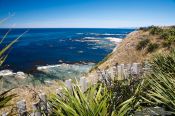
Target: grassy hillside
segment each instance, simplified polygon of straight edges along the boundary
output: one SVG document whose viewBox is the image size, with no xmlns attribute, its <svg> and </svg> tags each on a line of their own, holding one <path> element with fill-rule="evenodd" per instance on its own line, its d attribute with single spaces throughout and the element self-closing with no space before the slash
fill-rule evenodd
<svg viewBox="0 0 175 116">
<path fill-rule="evenodd" d="M 94 69 L 98 68 L 102 70 L 114 65 L 124 63 L 143 62 L 144 60 L 148 60 L 150 59 L 156 54 L 164 52 L 168 52 L 174 47 L 175 43 L 175 28 L 174 26 L 168 27 L 161 27 L 152 26 L 145 28 L 141 28 L 129 34 L 119 45 L 116 50 L 112 53 L 104 60 L 95 66 L 95 67 L 92 71 L 92 73 Z"/>
</svg>

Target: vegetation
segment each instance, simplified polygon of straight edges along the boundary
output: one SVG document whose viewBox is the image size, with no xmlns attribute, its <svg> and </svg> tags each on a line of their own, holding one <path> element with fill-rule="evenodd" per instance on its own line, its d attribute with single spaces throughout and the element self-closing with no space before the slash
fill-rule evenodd
<svg viewBox="0 0 175 116">
<path fill-rule="evenodd" d="M 11 100 L 17 95 L 15 94 L 9 94 L 9 93 L 12 89 L 5 91 L 1 93 L 0 94 L 0 110 L 5 107 L 8 106 L 10 105 L 8 104 L 10 100 Z M 7 52 L 12 45 L 18 41 L 18 39 L 22 37 L 26 32 L 25 32 L 19 36 L 17 36 L 19 37 L 15 39 L 6 46 L 0 50 L 0 66 L 1 66 L 8 56 Z M 2 46 L 3 42 L 7 36 L 10 32 L 12 30 L 7 31 L 7 32 L 2 38 L 0 41 L 0 46 Z M 0 24 L 6 20 L 8 19 L 6 17 L 4 20 L 0 21 Z"/>
<path fill-rule="evenodd" d="M 72 87 L 72 89 L 70 90 L 64 87 L 64 89 L 60 95 L 51 95 L 50 102 L 53 108 L 53 115 L 57 115 L 66 116 L 64 115 L 71 116 L 100 116 L 113 115 L 114 113 L 115 112 L 109 110 L 110 106 L 111 95 L 110 91 L 107 90 L 106 86 L 105 86 L 101 84 L 92 85 L 85 93 L 83 93 L 78 85 L 74 84 Z"/>
<path fill-rule="evenodd" d="M 103 60 L 99 62 L 92 68 L 91 69 L 89 72 L 91 72 L 96 69 L 97 69 L 99 65 L 100 65 L 106 61 L 108 60 L 108 58 L 113 54 L 111 53 L 107 55 Z"/>
<path fill-rule="evenodd" d="M 159 35 L 163 33 L 163 29 L 157 26 L 153 26 L 149 27 L 150 34 L 155 35 Z"/>
<path fill-rule="evenodd" d="M 146 107 L 150 107 L 155 106 L 163 107 L 167 110 L 174 114 L 175 114 L 175 77 L 174 79 L 175 73 L 175 50 L 174 50 L 169 54 L 157 55 L 153 60 L 151 63 L 152 67 L 152 72 L 151 72 L 145 76 L 140 84 L 136 90 L 135 88 L 135 95 L 123 103 L 122 104 L 123 109 L 126 109 L 122 111 L 124 111 L 128 108 L 127 112 L 131 110 L 138 111 L 136 110 L 142 109 Z M 131 107 L 132 105 L 132 109 Z"/>
<path fill-rule="evenodd" d="M 51 115 L 72 116 L 85 116 L 83 115 L 92 116 L 108 116 L 112 115 L 116 116 L 133 115 L 137 112 L 140 111 L 148 107 L 152 107 L 157 106 L 162 107 L 174 114 L 175 114 L 175 77 L 174 79 L 175 73 L 175 49 L 168 53 L 164 54 L 155 56 L 155 58 L 150 62 L 151 66 L 151 71 L 147 74 L 142 77 L 125 79 L 126 80 L 115 81 L 107 80 L 110 82 L 100 82 L 96 84 L 92 85 L 84 92 L 82 92 L 81 88 L 78 84 L 73 84 L 71 89 L 67 88 L 63 85 L 63 90 L 58 94 L 53 94 L 49 96 L 49 103 L 52 109 Z M 150 34 L 153 35 L 160 36 L 164 42 L 168 42 L 169 45 L 172 45 L 174 43 L 175 31 L 175 27 L 163 28 L 152 26 L 141 30 L 146 31 L 150 31 Z M 160 44 L 150 42 L 152 41 L 148 39 L 144 39 L 139 42 L 136 48 L 139 50 L 145 49 L 146 47 L 147 52 L 154 52 L 158 48 Z M 11 90 L 5 92 L 0 95 L 0 108 L 5 106 L 8 101 L 16 95 L 6 95 Z M 102 62 L 106 61 L 111 54 L 105 58 Z M 3 59 L 7 56 L 3 56 L 5 57 L 1 59 Z"/>
<path fill-rule="evenodd" d="M 148 44 L 150 42 L 149 39 L 143 39 L 145 40 L 141 40 L 137 45 L 136 48 L 137 50 L 141 50 L 145 48 Z"/>
<path fill-rule="evenodd" d="M 152 70 L 153 70 L 151 74 L 150 73 L 146 79 L 147 87 L 148 88 L 149 88 L 146 95 L 147 99 L 152 105 L 161 106 L 161 107 L 163 106 L 167 108 L 167 110 L 169 110 L 175 114 L 175 77 L 174 79 L 175 73 L 175 50 L 174 50 L 169 54 L 165 54 L 156 56 L 152 63 Z"/>
<path fill-rule="evenodd" d="M 164 40 L 163 45 L 167 47 L 171 46 L 175 41 L 175 27 L 174 26 L 168 27 L 161 27 L 153 26 L 149 28 L 150 34 L 155 35 L 161 36 L 159 37 Z"/>
<path fill-rule="evenodd" d="M 162 44 L 162 46 L 167 48 L 169 49 L 174 47 L 175 45 L 175 28 L 174 26 L 166 27 L 151 26 L 149 27 L 141 27 L 139 30 L 146 32 L 149 32 L 150 34 L 147 39 L 142 40 L 137 44 L 136 49 L 137 50 L 141 50 L 147 47 L 147 52 L 150 53 L 148 52 L 153 52 L 159 47 L 160 47 L 158 44 L 154 43 L 151 42 L 152 36 L 155 37 L 159 38 L 161 40 L 158 40 L 158 41 L 162 40 L 161 41 L 160 45 Z"/>
<path fill-rule="evenodd" d="M 99 84 L 91 86 L 85 93 L 81 92 L 80 86 L 74 85 L 71 92 L 69 89 L 64 88 L 64 92 L 59 95 L 52 95 L 50 100 L 52 105 L 54 109 L 54 114 L 57 115 L 84 115 L 84 113 L 91 115 L 116 115 L 120 116 L 127 115 L 131 115 L 138 111 L 142 111 L 144 108 L 157 106 L 162 107 L 171 112 L 175 114 L 175 77 L 174 79 L 175 73 L 175 49 L 170 54 L 160 55 L 155 56 L 155 57 L 151 63 L 151 67 L 152 71 L 144 77 L 137 79 L 131 78 L 124 80 L 120 81 L 110 82 L 111 84 L 107 83 Z"/>
<path fill-rule="evenodd" d="M 159 45 L 155 43 L 151 43 L 149 44 L 148 45 L 147 52 L 154 52 L 159 46 Z"/>
</svg>

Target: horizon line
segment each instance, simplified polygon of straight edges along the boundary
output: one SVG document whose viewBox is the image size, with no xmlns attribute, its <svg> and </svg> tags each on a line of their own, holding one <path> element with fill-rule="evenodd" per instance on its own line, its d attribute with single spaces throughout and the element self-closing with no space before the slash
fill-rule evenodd
<svg viewBox="0 0 175 116">
<path fill-rule="evenodd" d="M 56 29 L 61 28 L 66 29 L 67 28 L 78 29 L 82 28 L 83 29 L 84 28 L 89 29 L 87 28 L 92 29 L 137 29 L 141 27 L 157 26 L 163 26 L 167 27 L 171 26 L 175 26 L 175 24 L 171 25 L 152 25 L 138 26 L 123 27 L 0 27 L 0 29 L 47 29 L 45 28 L 52 29 Z"/>
<path fill-rule="evenodd" d="M 30 28 L 24 27 L 0 27 L 0 29 L 60 29 L 58 28 L 63 29 L 67 29 L 65 28 L 69 29 L 71 28 L 74 29 L 89 29 L 87 28 L 92 29 L 132 29 L 141 28 L 139 27 L 28 27 Z"/>
</svg>

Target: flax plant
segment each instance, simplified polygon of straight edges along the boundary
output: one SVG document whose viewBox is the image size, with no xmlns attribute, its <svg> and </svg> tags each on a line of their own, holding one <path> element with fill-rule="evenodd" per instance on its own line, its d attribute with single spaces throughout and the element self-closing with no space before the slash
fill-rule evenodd
<svg viewBox="0 0 175 116">
<path fill-rule="evenodd" d="M 0 93 L 0 110 L 5 107 L 8 106 L 9 106 L 9 101 L 13 99 L 16 95 L 17 94 L 9 94 L 9 93 L 12 89 L 8 90 L 7 90 Z M 11 42 L 6 46 L 1 49 L 0 52 L 0 66 L 2 66 L 2 65 L 7 58 L 8 56 L 7 52 L 12 46 L 13 45 L 28 31 L 25 31 L 24 33 L 19 36 Z M 10 28 L 2 38 L 0 41 L 0 45 L 1 47 L 4 41 L 10 32 L 11 30 Z M 7 20 L 9 17 L 6 18 L 0 21 L 0 24 Z M 1 76 L 0 79 L 2 78 Z"/>
<path fill-rule="evenodd" d="M 53 108 L 53 115 L 64 116 L 101 116 L 114 115 L 114 110 L 113 112 L 109 112 L 111 96 L 111 92 L 107 90 L 106 86 L 105 86 L 102 84 L 96 84 L 89 87 L 87 91 L 83 92 L 81 90 L 80 86 L 74 83 L 71 90 L 66 88 L 67 87 L 63 87 L 63 91 L 59 95 L 55 94 L 52 94 L 50 97 L 50 103 Z"/>
</svg>

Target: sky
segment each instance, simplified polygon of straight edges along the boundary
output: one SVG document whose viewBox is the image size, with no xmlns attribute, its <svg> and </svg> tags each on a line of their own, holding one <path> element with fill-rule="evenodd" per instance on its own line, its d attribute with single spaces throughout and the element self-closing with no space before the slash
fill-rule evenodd
<svg viewBox="0 0 175 116">
<path fill-rule="evenodd" d="M 0 20 L 2 21 L 3 19 L 9 17 L 6 21 L 0 24 L 0 28 L 58 28 L 114 28 L 137 27 L 155 25 L 159 25 L 163 26 L 170 25 L 175 25 L 175 0 L 0 0 Z"/>
</svg>

